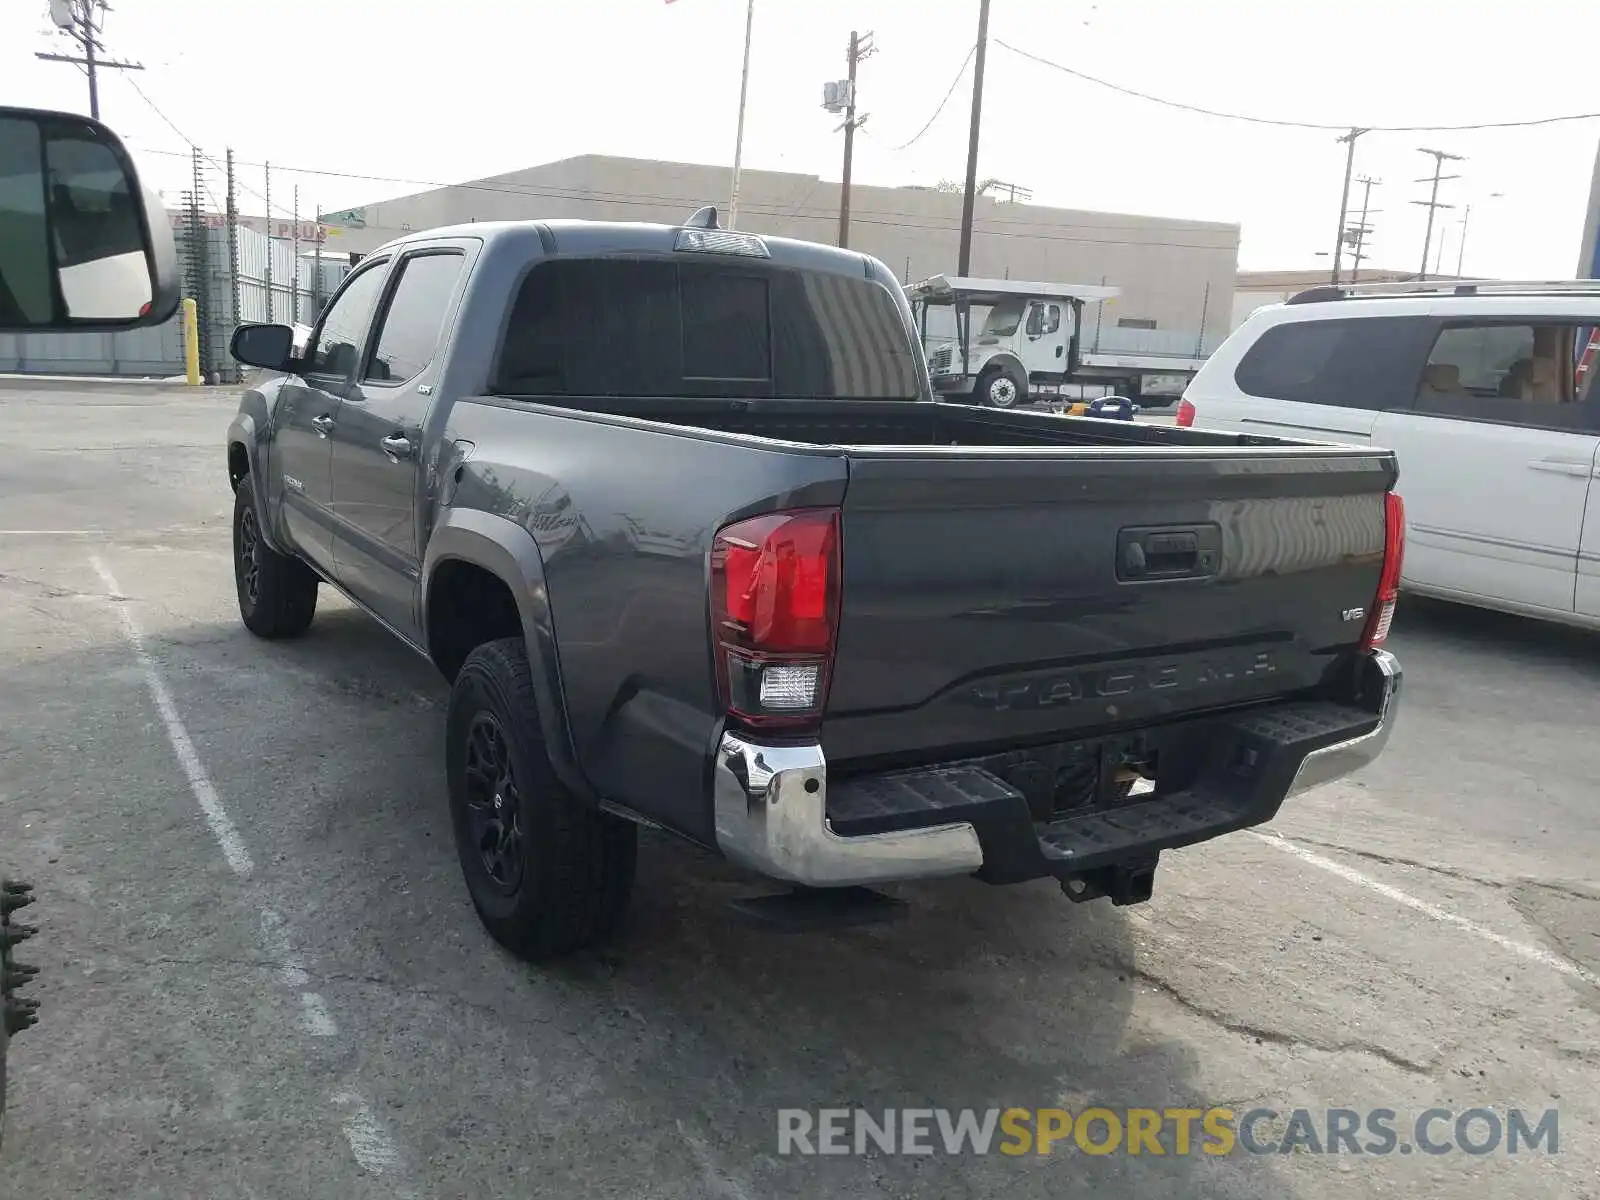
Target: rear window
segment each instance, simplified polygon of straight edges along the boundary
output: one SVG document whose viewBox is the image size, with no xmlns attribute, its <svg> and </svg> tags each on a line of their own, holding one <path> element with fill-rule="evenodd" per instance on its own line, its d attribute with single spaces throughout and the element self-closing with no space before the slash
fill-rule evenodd
<svg viewBox="0 0 1600 1200">
<path fill-rule="evenodd" d="M 814 399 L 917 399 L 917 362 L 901 315 L 890 293 L 867 280 L 758 265 L 615 258 L 557 260 L 540 264 L 529 273 L 514 304 L 496 376 L 496 392 L 513 395 L 670 397 L 721 396 Z"/>
<path fill-rule="evenodd" d="M 1431 324 L 1427 317 L 1371 317 L 1290 322 L 1270 327 L 1245 353 L 1235 371 L 1235 382 L 1242 392 L 1265 398 L 1359 409 L 1382 409 L 1408 405 L 1428 349 Z"/>
</svg>

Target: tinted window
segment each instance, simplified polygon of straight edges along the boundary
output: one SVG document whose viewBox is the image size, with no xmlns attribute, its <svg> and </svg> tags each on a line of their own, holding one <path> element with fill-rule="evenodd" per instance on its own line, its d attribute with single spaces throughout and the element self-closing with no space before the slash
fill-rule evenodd
<svg viewBox="0 0 1600 1200">
<path fill-rule="evenodd" d="M 1454 324 L 1439 331 L 1414 396 L 1417 413 L 1531 427 L 1597 429 L 1592 405 L 1580 403 L 1575 379 L 1577 326 L 1558 324 L 1522 324 L 1494 322 L 1478 324 Z"/>
<path fill-rule="evenodd" d="M 689 271 L 682 275 L 679 282 L 682 308 L 684 374 L 686 378 L 745 380 L 771 379 L 768 287 L 765 278 L 706 272 Z"/>
<path fill-rule="evenodd" d="M 1235 384 L 1246 394 L 1275 399 L 1362 409 L 1385 409 L 1409 404 L 1426 350 L 1430 325 L 1428 318 L 1391 318 L 1374 317 L 1291 322 L 1269 328 L 1246 352 L 1235 371 Z"/>
<path fill-rule="evenodd" d="M 430 362 L 439 341 L 447 309 L 464 261 L 458 253 L 433 253 L 408 258 L 402 265 L 400 278 L 382 321 L 375 353 L 365 375 L 367 380 L 402 382 L 419 374 Z"/>
<path fill-rule="evenodd" d="M 619 396 L 776 396 L 794 398 L 916 398 L 919 366 L 898 306 L 884 289 L 864 279 L 789 270 L 765 265 L 618 259 L 572 259 L 544 263 L 531 270 L 514 305 L 496 378 L 499 392 L 524 395 Z"/>
<path fill-rule="evenodd" d="M 351 277 L 325 313 L 308 370 L 316 374 L 347 376 L 354 373 L 361 345 L 370 323 L 385 273 L 383 267 L 379 265 Z"/>
</svg>

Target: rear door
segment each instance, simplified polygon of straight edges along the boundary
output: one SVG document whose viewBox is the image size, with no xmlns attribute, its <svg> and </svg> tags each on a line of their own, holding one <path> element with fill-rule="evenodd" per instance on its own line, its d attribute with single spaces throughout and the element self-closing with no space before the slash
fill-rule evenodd
<svg viewBox="0 0 1600 1200">
<path fill-rule="evenodd" d="M 1580 547 L 1600 432 L 1593 402 L 1579 403 L 1574 388 L 1574 342 L 1578 324 L 1493 318 L 1436 323 L 1425 368 L 1413 375 L 1413 402 L 1379 417 L 1373 438 L 1398 453 L 1408 522 L 1404 583 L 1458 595 L 1561 615 L 1573 613 Z"/>
<path fill-rule="evenodd" d="M 360 378 L 348 389 L 332 440 L 332 497 L 337 533 L 334 549 L 338 579 L 350 592 L 407 637 L 418 636 L 417 589 L 420 568 L 417 499 L 422 473 L 423 422 L 431 403 L 436 353 L 464 276 L 467 247 L 460 243 L 424 243 L 398 261 Z"/>
<path fill-rule="evenodd" d="M 1196 408 L 1195 427 L 1362 445 L 1370 443 L 1379 411 L 1410 403 L 1410 388 L 1426 350 L 1427 319 L 1374 316 L 1283 320 L 1276 312 L 1251 319 L 1267 326 L 1257 337 L 1249 337 L 1248 326 L 1236 334 L 1244 348 L 1237 358 L 1222 351 L 1197 375 L 1186 394 Z"/>
<path fill-rule="evenodd" d="M 331 438 L 339 420 L 341 407 L 354 377 L 389 266 L 386 259 L 375 259 L 350 275 L 330 302 L 311 334 L 304 369 L 284 379 L 274 417 L 274 445 L 272 461 L 280 475 L 282 520 L 297 549 L 326 573 L 336 575 L 333 556 L 334 524 L 331 481 Z"/>
<path fill-rule="evenodd" d="M 1377 589 L 1384 543 L 1384 494 L 1395 478 L 1392 455 L 1350 447 L 927 450 L 852 448 L 842 527 L 843 562 L 840 633 L 822 741 L 831 762 L 923 754 L 1091 734 L 1314 687 L 1357 645 Z"/>
</svg>

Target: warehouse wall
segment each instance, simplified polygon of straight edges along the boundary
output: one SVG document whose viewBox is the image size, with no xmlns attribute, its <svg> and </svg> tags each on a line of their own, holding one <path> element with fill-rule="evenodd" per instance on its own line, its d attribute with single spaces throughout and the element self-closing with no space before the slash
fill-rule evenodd
<svg viewBox="0 0 1600 1200">
<path fill-rule="evenodd" d="M 1206 352 L 1229 331 L 1239 235 L 1238 225 L 1078 211 L 978 197 L 970 275 L 1057 282 L 1106 283 L 1122 288 L 1124 295 L 1085 317 L 1089 332 L 1098 326 L 1109 349 L 1120 318 L 1155 322 L 1157 334 L 1199 340 L 1203 313 Z M 462 222 L 561 217 L 679 223 L 696 208 L 710 202 L 725 214 L 730 179 L 725 167 L 591 156 L 583 156 L 480 181 L 365 206 L 354 213 L 365 225 L 330 229 L 329 249 L 366 252 L 405 232 Z M 881 258 L 903 280 L 956 271 L 962 196 L 925 189 L 857 186 L 852 189 L 851 247 Z M 814 176 L 747 170 L 742 175 L 738 226 L 752 231 L 832 243 L 837 239 L 840 185 Z M 1128 330 L 1118 344 L 1134 349 L 1142 331 Z"/>
</svg>

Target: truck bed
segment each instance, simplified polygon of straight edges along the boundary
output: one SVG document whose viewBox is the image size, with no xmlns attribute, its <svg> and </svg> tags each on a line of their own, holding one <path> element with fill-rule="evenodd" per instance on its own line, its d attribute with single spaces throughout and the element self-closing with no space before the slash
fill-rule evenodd
<svg viewBox="0 0 1600 1200">
<path fill-rule="evenodd" d="M 1306 443 L 1256 435 L 1235 434 L 1085 418 L 1068 418 L 1040 412 L 1009 412 L 922 401 L 811 401 L 776 399 L 639 399 L 608 397 L 576 402 L 563 399 L 563 411 L 579 410 L 595 417 L 633 418 L 684 427 L 816 446 L 837 448 L 894 446 L 1019 448 L 1032 446 L 1127 447 L 1232 447 L 1255 446 L 1306 447 Z"/>
<path fill-rule="evenodd" d="M 498 409 L 484 443 L 504 447 L 522 438 L 569 463 L 574 511 L 598 525 L 576 485 L 592 470 L 612 480 L 606 460 L 630 463 L 632 494 L 655 500 L 631 517 L 631 545 L 660 565 L 653 603 L 676 610 L 673 635 L 646 646 L 605 620 L 608 600 L 579 603 L 569 581 L 597 576 L 594 562 L 552 563 L 551 584 L 565 660 L 607 665 L 572 681 L 600 722 L 629 719 L 608 678 L 639 688 L 659 655 L 662 678 L 689 667 L 677 640 L 705 627 L 702 566 L 668 583 L 663 555 L 701 560 L 714 528 L 751 510 L 728 502 L 751 495 L 749 480 L 790 477 L 773 505 L 838 504 L 842 508 L 843 588 L 838 649 L 821 738 L 830 762 L 842 772 L 888 769 L 1136 729 L 1179 717 L 1289 697 L 1313 697 L 1350 662 L 1375 593 L 1384 545 L 1384 496 L 1396 479 L 1395 459 L 1382 450 L 930 403 L 608 399 L 580 402 L 496 399 L 484 402 L 482 417 Z M 626 670 L 616 657 L 620 640 L 640 647 Z M 1143 576 L 1129 574 L 1130 553 L 1147 560 Z M 594 747 L 620 744 L 595 727 Z"/>
</svg>

